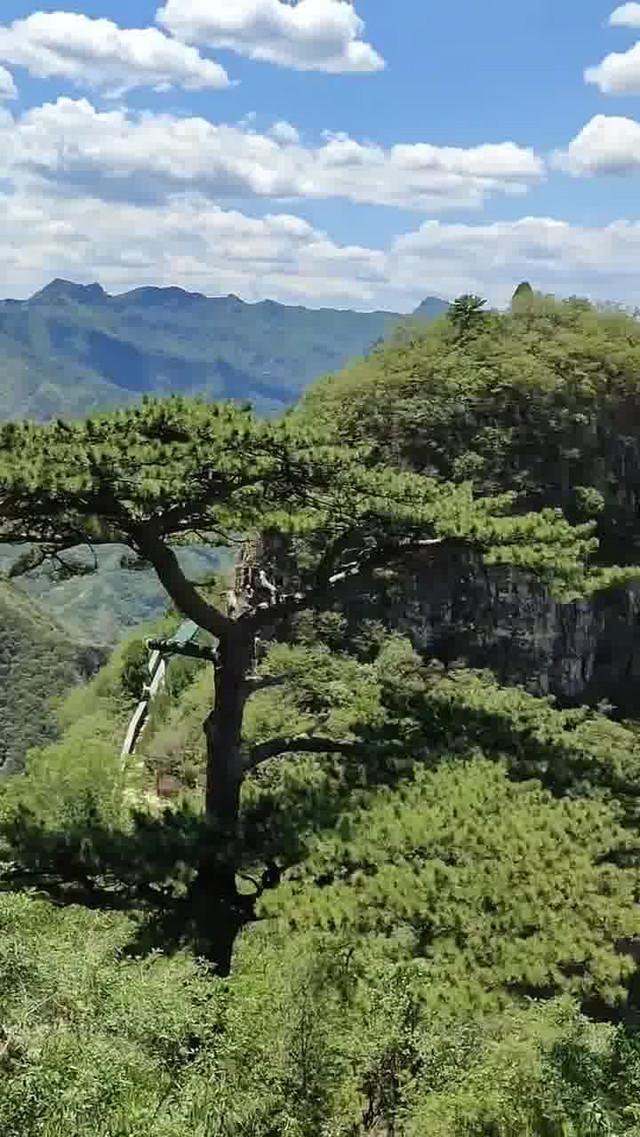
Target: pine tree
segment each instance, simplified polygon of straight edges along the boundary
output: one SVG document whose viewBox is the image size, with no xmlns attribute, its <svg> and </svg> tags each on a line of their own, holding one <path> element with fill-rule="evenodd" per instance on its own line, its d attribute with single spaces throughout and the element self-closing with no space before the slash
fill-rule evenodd
<svg viewBox="0 0 640 1137">
<path fill-rule="evenodd" d="M 454 329 L 458 339 L 464 340 L 481 328 L 486 315 L 484 311 L 486 300 L 474 294 L 464 294 L 456 299 L 451 305 L 447 312 L 447 319 Z"/>
<path fill-rule="evenodd" d="M 551 587 L 577 594 L 589 586 L 584 565 L 595 545 L 590 524 L 572 527 L 557 510 L 514 516 L 512 495 L 475 500 L 468 485 L 454 485 L 376 465 L 367 450 L 341 449 L 289 418 L 277 423 L 258 421 L 247 408 L 177 398 L 145 401 L 142 405 L 73 423 L 57 422 L 42 426 L 10 423 L 0 429 L 0 544 L 29 546 L 13 571 L 26 572 L 48 562 L 62 575 L 74 570 L 67 552 L 81 545 L 123 544 L 153 569 L 177 609 L 216 639 L 214 704 L 204 724 L 207 747 L 206 813 L 211 839 L 199 865 L 198 896 L 236 898 L 237 829 L 240 789 L 246 772 L 265 760 L 286 752 L 326 753 L 331 742 L 313 737 L 281 738 L 250 752 L 243 746 L 243 720 L 246 703 L 259 680 L 253 679 L 255 639 L 305 609 L 325 610 L 364 585 L 378 568 L 392 565 L 409 552 L 422 551 L 426 567 L 461 546 L 476 549 L 487 561 L 513 564 L 538 573 Z M 284 595 L 271 580 L 262 595 L 246 593 L 225 614 L 184 574 L 174 549 L 195 540 L 236 548 L 246 535 L 265 531 L 303 551 L 296 594 Z"/>
</svg>

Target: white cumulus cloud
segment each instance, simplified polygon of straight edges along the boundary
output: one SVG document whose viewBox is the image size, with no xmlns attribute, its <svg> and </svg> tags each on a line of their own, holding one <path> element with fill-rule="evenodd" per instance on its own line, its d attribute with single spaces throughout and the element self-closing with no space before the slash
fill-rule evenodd
<svg viewBox="0 0 640 1137">
<path fill-rule="evenodd" d="M 609 23 L 611 26 L 635 28 L 640 28 L 640 3 L 636 2 L 630 2 L 617 7 L 610 16 Z"/>
<path fill-rule="evenodd" d="M 423 292 L 434 292 L 451 297 L 466 292 L 480 293 L 497 305 L 506 305 L 518 281 L 528 279 L 537 290 L 566 295 L 590 296 L 596 300 L 638 304 L 640 300 L 640 282 L 636 271 L 640 255 L 640 223 L 620 220 L 602 227 L 586 227 L 551 218 L 526 217 L 516 220 L 481 225 L 445 224 L 434 221 L 426 222 L 417 230 L 396 239 L 388 261 L 388 273 L 397 290 L 407 286 L 411 279 L 420 279 Z"/>
<path fill-rule="evenodd" d="M 585 81 L 596 85 L 603 94 L 612 95 L 635 94 L 640 93 L 640 43 L 636 43 L 631 49 L 623 53 L 613 52 L 606 56 L 598 65 L 590 67 L 585 70 Z"/>
<path fill-rule="evenodd" d="M 590 295 L 596 299 L 640 303 L 640 223 L 620 220 L 603 227 L 586 227 L 551 218 L 530 217 L 487 224 L 451 224 L 432 220 L 378 248 L 342 243 L 290 212 L 270 212 L 260 218 L 250 217 L 235 209 L 226 210 L 195 193 L 178 194 L 159 205 L 104 201 L 79 192 L 75 197 L 60 196 L 41 186 L 25 184 L 0 194 L 0 256 L 3 266 L 3 295 L 27 296 L 57 275 L 81 282 L 99 280 L 108 291 L 116 292 L 143 285 L 174 285 L 211 295 L 234 293 L 252 302 L 269 297 L 284 302 L 409 312 L 427 294 L 452 298 L 464 292 L 477 292 L 496 305 L 506 304 L 519 280 L 529 279 L 535 288 L 564 295 Z"/>
<path fill-rule="evenodd" d="M 3 145 L 6 161 L 58 184 L 80 186 L 100 196 L 157 199 L 179 190 L 195 190 L 211 198 L 342 199 L 358 202 L 433 211 L 481 205 L 491 194 L 519 194 L 543 176 L 543 161 L 532 151 L 509 142 L 465 148 L 438 147 L 422 143 L 397 145 L 387 149 L 340 135 L 327 135 L 319 146 L 302 146 L 292 125 L 278 122 L 269 134 L 257 132 L 248 125 L 216 124 L 199 117 L 176 118 L 169 115 L 133 114 L 123 109 L 100 113 L 86 100 L 63 99 L 32 109 L 5 127 Z"/>
<path fill-rule="evenodd" d="M 0 100 L 10 100 L 16 98 L 17 92 L 13 77 L 9 71 L 0 65 Z"/>
<path fill-rule="evenodd" d="M 301 140 L 297 128 L 287 121 L 281 120 L 274 123 L 270 129 L 269 134 L 280 143 L 289 144 L 296 144 Z"/>
<path fill-rule="evenodd" d="M 637 173 L 640 168 L 640 123 L 626 117 L 598 115 L 590 120 L 564 151 L 557 151 L 552 158 L 553 165 L 575 176 L 624 176 Z"/>
<path fill-rule="evenodd" d="M 24 67 L 37 78 L 64 78 L 79 86 L 102 89 L 117 96 L 134 87 L 148 86 L 158 90 L 181 86 L 189 90 L 229 87 L 229 79 L 223 67 L 203 57 L 195 47 L 176 41 L 156 28 L 123 29 L 108 19 L 92 19 L 82 14 L 55 11 L 50 13 L 39 12 L 0 27 L 0 59 L 11 64 Z"/>
<path fill-rule="evenodd" d="M 340 306 L 372 307 L 384 290 L 386 257 L 384 251 L 338 244 L 296 215 L 272 214 L 253 219 L 235 210 L 224 210 L 196 195 L 179 195 L 158 207 L 106 202 L 82 196 L 71 200 L 24 188 L 13 194 L 0 194 L 0 257 L 3 263 L 3 295 L 27 296 L 56 275 L 82 282 L 99 280 L 107 290 L 117 292 L 142 285 L 175 286 L 212 295 L 234 293 L 252 301 L 269 297 L 286 302 L 334 304 Z"/>
<path fill-rule="evenodd" d="M 595 84 L 603 94 L 610 95 L 640 94 L 640 43 L 637 43 L 625 52 L 611 52 L 597 65 L 588 67 L 584 72 L 585 82 Z M 609 24 L 615 27 L 640 28 L 640 2 L 630 2 L 617 7 L 610 16 Z"/>
<path fill-rule="evenodd" d="M 347 72 L 374 72 L 384 68 L 384 61 L 375 49 L 361 38 L 365 25 L 348 0 L 298 0 L 293 4 L 285 0 L 169 0 L 157 13 L 157 21 L 175 36 L 187 42 L 205 44 L 214 48 L 224 48 L 250 58 L 301 70 L 336 73 Z"/>
</svg>

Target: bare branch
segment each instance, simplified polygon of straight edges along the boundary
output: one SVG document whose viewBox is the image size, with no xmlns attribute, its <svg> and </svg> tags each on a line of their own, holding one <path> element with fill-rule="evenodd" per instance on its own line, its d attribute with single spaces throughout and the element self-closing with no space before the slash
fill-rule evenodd
<svg viewBox="0 0 640 1137">
<path fill-rule="evenodd" d="M 251 771 L 264 762 L 287 753 L 334 754 L 341 754 L 347 756 L 353 756 L 362 751 L 362 744 L 357 741 L 339 740 L 319 736 L 302 735 L 298 736 L 276 738 L 252 747 L 247 753 L 244 765 L 245 772 Z"/>
<path fill-rule="evenodd" d="M 348 553 L 356 558 L 363 552 L 357 543 L 358 534 L 351 527 L 345 531 L 341 529 L 333 540 L 328 541 L 315 574 L 315 586 L 325 585 L 342 562 Z M 349 567 L 344 564 L 344 568 Z M 351 543 L 356 542 L 355 546 Z"/>
<path fill-rule="evenodd" d="M 10 567 L 7 574 L 9 578 L 30 574 L 36 571 L 48 562 L 58 566 L 58 571 L 68 576 L 74 575 L 79 576 L 94 572 L 98 569 L 98 562 L 95 547 L 88 539 L 72 539 L 55 543 L 38 541 L 23 542 L 33 546 L 27 553 L 20 554 Z M 93 558 L 93 567 L 89 568 L 85 565 L 74 565 L 65 560 L 62 554 L 84 546 L 88 548 Z"/>
<path fill-rule="evenodd" d="M 356 578 L 364 579 L 377 569 L 393 563 L 402 557 L 431 548 L 441 548 L 446 542 L 442 537 L 416 540 L 409 539 L 375 547 L 361 555 L 360 559 L 342 567 L 332 575 L 314 583 L 307 591 L 285 596 L 274 605 L 266 605 L 251 609 L 241 615 L 239 619 L 245 621 L 257 630 L 264 626 L 277 623 L 305 609 L 325 606 L 343 598 L 351 589 Z"/>
</svg>

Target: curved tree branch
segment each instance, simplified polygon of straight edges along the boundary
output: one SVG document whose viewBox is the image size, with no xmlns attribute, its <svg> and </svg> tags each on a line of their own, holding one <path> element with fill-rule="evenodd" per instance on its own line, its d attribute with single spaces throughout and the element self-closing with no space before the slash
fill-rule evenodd
<svg viewBox="0 0 640 1137">
<path fill-rule="evenodd" d="M 363 750 L 363 744 L 357 741 L 341 740 L 318 736 L 300 735 L 301 736 L 280 737 L 258 744 L 249 749 L 246 755 L 244 766 L 245 771 L 249 772 L 264 762 L 273 758 L 288 753 L 333 754 L 341 754 L 347 756 L 355 756 Z"/>
<path fill-rule="evenodd" d="M 228 638 L 234 623 L 204 599 L 185 575 L 173 550 L 142 525 L 134 534 L 135 542 L 140 553 L 153 566 L 161 583 L 180 612 L 186 617 L 194 621 L 200 627 L 220 639 Z"/>
</svg>

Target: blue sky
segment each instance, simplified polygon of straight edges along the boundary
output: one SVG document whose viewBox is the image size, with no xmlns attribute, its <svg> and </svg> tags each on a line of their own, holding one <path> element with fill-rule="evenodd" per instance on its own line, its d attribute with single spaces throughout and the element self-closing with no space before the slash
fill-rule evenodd
<svg viewBox="0 0 640 1137">
<path fill-rule="evenodd" d="M 493 303 L 504 304 L 520 279 L 562 295 L 578 293 L 640 306 L 640 3 L 540 0 L 488 4 L 371 0 L 160 0 L 83 0 L 42 7 L 20 0 L 3 0 L 0 30 L 0 254 L 4 268 L 3 295 L 26 296 L 57 274 L 87 282 L 97 279 L 111 292 L 151 282 L 255 300 L 268 296 L 290 303 L 410 311 L 424 295 L 479 291 Z"/>
</svg>

